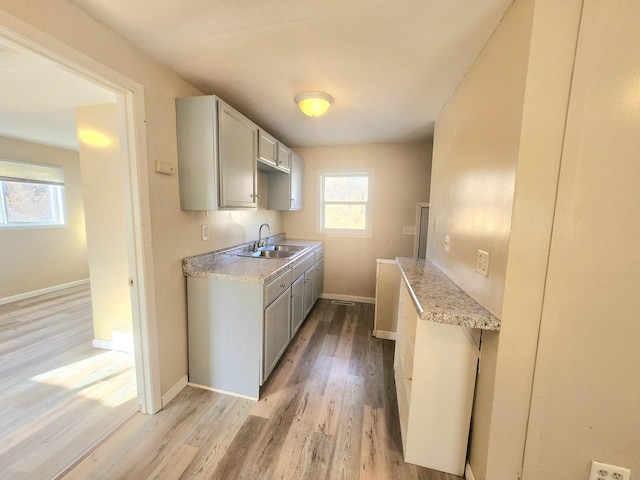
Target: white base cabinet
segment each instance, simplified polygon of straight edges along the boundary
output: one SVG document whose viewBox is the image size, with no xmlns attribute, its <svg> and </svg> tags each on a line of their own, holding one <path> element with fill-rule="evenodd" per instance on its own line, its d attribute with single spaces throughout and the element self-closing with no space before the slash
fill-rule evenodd
<svg viewBox="0 0 640 480">
<path fill-rule="evenodd" d="M 394 362 L 395 378 L 404 455 L 406 462 L 449 473 L 462 476 L 464 472 L 479 349 L 467 327 L 443 324 L 420 319 L 412 301 L 406 283 L 402 280 L 398 304 L 397 333 Z"/>
</svg>

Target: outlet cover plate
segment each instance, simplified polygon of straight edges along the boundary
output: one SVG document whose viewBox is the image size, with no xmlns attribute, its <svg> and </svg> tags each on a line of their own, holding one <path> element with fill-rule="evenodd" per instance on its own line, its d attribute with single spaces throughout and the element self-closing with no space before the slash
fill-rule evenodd
<svg viewBox="0 0 640 480">
<path fill-rule="evenodd" d="M 450 236 L 448 235 L 446 235 L 444 241 L 444 249 L 446 253 L 450 252 Z"/>
<path fill-rule="evenodd" d="M 488 277 L 489 267 L 489 253 L 482 250 L 478 250 L 477 267 L 477 271 L 486 277 Z"/>
<path fill-rule="evenodd" d="M 630 470 L 622 467 L 606 464 L 600 462 L 592 461 L 591 471 L 590 473 L 589 480 L 630 480 Z"/>
</svg>

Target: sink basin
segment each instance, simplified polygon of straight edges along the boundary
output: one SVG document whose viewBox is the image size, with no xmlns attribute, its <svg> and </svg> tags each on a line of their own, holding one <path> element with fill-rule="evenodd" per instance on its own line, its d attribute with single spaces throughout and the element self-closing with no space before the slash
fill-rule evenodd
<svg viewBox="0 0 640 480">
<path fill-rule="evenodd" d="M 274 246 L 275 251 L 292 252 L 298 252 L 305 249 L 307 247 L 302 246 L 290 245 L 283 245 L 279 244 Z"/>
<path fill-rule="evenodd" d="M 246 252 L 238 255 L 240 256 L 258 258 L 287 258 L 293 256 L 296 252 L 292 251 L 270 250 L 261 250 L 253 252 Z"/>
</svg>

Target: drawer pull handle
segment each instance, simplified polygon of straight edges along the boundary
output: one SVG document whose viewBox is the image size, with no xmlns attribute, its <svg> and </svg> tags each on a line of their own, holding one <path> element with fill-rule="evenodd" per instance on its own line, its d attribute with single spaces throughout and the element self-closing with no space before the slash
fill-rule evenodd
<svg viewBox="0 0 640 480">
<path fill-rule="evenodd" d="M 284 283 L 280 284 L 280 286 L 281 288 L 285 288 L 287 286 L 285 285 L 287 284 Z"/>
</svg>

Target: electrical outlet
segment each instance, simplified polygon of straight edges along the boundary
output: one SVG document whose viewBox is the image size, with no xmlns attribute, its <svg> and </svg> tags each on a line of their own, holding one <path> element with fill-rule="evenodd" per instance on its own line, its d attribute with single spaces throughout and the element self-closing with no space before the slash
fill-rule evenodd
<svg viewBox="0 0 640 480">
<path fill-rule="evenodd" d="M 486 277 L 488 277 L 489 267 L 489 253 L 482 250 L 478 250 L 477 265 L 477 271 Z"/>
<path fill-rule="evenodd" d="M 205 241 L 209 239 L 209 225 L 207 224 L 202 224 L 201 227 L 201 238 L 204 242 Z"/>
<path fill-rule="evenodd" d="M 591 471 L 590 473 L 589 480 L 630 480 L 630 470 L 626 468 L 602 463 L 594 461 L 592 461 Z"/>
<path fill-rule="evenodd" d="M 405 235 L 416 235 L 416 227 L 414 226 L 403 226 L 402 229 L 402 234 Z"/>
<path fill-rule="evenodd" d="M 444 241 L 444 249 L 446 253 L 450 252 L 450 236 L 448 235 L 446 235 Z"/>
</svg>

